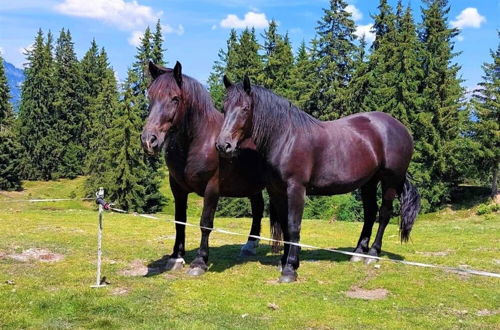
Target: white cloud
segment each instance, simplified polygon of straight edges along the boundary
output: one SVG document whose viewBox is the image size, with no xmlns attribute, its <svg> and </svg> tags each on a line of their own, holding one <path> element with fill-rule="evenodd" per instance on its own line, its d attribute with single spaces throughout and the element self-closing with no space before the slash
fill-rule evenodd
<svg viewBox="0 0 500 330">
<path fill-rule="evenodd" d="M 152 8 L 148 6 L 141 5 L 136 1 L 127 2 L 123 0 L 64 0 L 63 2 L 55 6 L 55 10 L 66 15 L 96 19 L 116 26 L 122 29 L 130 30 L 148 25 L 155 22 L 162 14 L 162 12 L 154 12 Z"/>
<path fill-rule="evenodd" d="M 353 20 L 356 21 L 361 20 L 363 17 L 363 15 L 360 10 L 353 5 L 349 5 L 345 8 L 347 12 L 351 13 L 352 17 Z"/>
<path fill-rule="evenodd" d="M 461 29 L 469 27 L 475 28 L 479 28 L 482 23 L 486 22 L 486 18 L 480 15 L 477 8 L 470 7 L 465 9 L 457 16 L 456 15 L 456 20 L 450 22 L 452 27 Z"/>
<path fill-rule="evenodd" d="M 461 35 L 457 35 L 457 37 L 456 37 L 458 41 L 463 41 L 464 39 L 465 38 Z"/>
<path fill-rule="evenodd" d="M 353 33 L 359 38 L 360 38 L 364 35 L 367 42 L 373 42 L 375 39 L 375 33 L 372 32 L 373 24 L 369 24 L 365 25 L 359 25 L 356 27 L 356 31 Z"/>
<path fill-rule="evenodd" d="M 1 46 L 0 48 L 0 55 L 2 55 L 2 57 L 5 53 L 4 54 L 4 50 Z"/>
<path fill-rule="evenodd" d="M 259 13 L 251 11 L 246 13 L 243 19 L 238 18 L 236 15 L 232 14 L 227 15 L 220 23 L 220 26 L 224 28 L 244 28 L 248 27 L 263 28 L 268 27 L 269 23 L 264 13 Z"/>
<path fill-rule="evenodd" d="M 32 43 L 28 44 L 28 45 L 24 47 L 20 47 L 18 50 L 21 55 L 25 55 L 26 52 L 33 50 L 33 43 Z"/>
<path fill-rule="evenodd" d="M 173 27 L 167 24 L 166 25 L 162 25 L 162 29 L 164 33 L 169 34 L 174 33 L 178 35 L 183 35 L 185 31 L 183 25 L 178 24 L 177 28 L 173 28 Z"/>
<path fill-rule="evenodd" d="M 137 47 L 140 45 L 143 34 L 143 32 L 141 31 L 133 31 L 128 39 L 129 44 L 133 46 Z"/>
</svg>

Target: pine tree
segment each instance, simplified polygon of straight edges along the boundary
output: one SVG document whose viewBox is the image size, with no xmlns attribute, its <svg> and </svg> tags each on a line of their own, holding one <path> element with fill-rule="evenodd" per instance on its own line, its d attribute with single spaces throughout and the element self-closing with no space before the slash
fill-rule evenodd
<svg viewBox="0 0 500 330">
<path fill-rule="evenodd" d="M 491 51 L 492 63 L 484 63 L 482 67 L 484 72 L 483 81 L 479 84 L 480 88 L 475 91 L 473 97 L 473 105 L 477 121 L 474 126 L 475 132 L 475 139 L 478 143 L 478 152 L 479 154 L 477 168 L 486 175 L 491 174 L 491 196 L 495 197 L 498 193 L 498 176 L 500 156 L 500 42 L 496 51 Z M 500 38 L 500 31 L 498 35 Z"/>
<path fill-rule="evenodd" d="M 249 76 L 254 84 L 262 84 L 262 80 L 263 64 L 261 55 L 259 54 L 260 46 L 256 39 L 255 28 L 250 29 L 246 28 L 241 34 L 237 43 L 233 46 L 234 52 L 231 56 L 235 56 L 228 59 L 228 64 L 227 69 L 228 77 L 234 81 L 242 81 L 246 74 Z"/>
<path fill-rule="evenodd" d="M 166 49 L 163 49 L 163 43 L 164 41 L 162 33 L 162 29 L 161 25 L 160 20 L 158 20 L 156 26 L 155 31 L 152 37 L 152 42 L 151 61 L 156 64 L 161 65 L 166 65 L 166 62 L 164 60 L 164 53 Z"/>
<path fill-rule="evenodd" d="M 54 66 L 52 55 L 52 34 L 48 33 L 46 43 L 43 36 L 43 32 L 39 29 L 32 50 L 27 50 L 27 59 L 28 63 L 25 69 L 25 81 L 22 87 L 22 99 L 19 114 L 19 128 L 22 146 L 26 156 L 23 160 L 23 177 L 27 179 L 39 179 L 48 180 L 52 179 L 57 170 L 59 159 L 58 153 L 61 149 L 56 129 L 57 117 L 53 107 L 53 103 L 55 91 Z"/>
<path fill-rule="evenodd" d="M 303 40 L 299 47 L 290 76 L 291 81 L 289 87 L 290 98 L 300 109 L 306 109 L 310 101 L 315 79 L 313 71 L 314 66 L 304 41 Z"/>
<path fill-rule="evenodd" d="M 230 75 L 231 68 L 233 61 L 234 46 L 237 42 L 237 33 L 233 28 L 227 41 L 226 50 L 220 49 L 218 53 L 218 59 L 214 63 L 210 74 L 207 81 L 208 85 L 208 89 L 212 97 L 215 107 L 221 111 L 223 107 L 223 102 L 225 95 L 225 89 L 222 82 L 224 74 Z M 230 79 L 234 79 L 231 76 Z"/>
<path fill-rule="evenodd" d="M 324 9 L 324 15 L 318 23 L 317 29 L 317 37 L 313 42 L 313 59 L 315 63 L 315 73 L 317 77 L 317 82 L 309 108 L 306 110 L 314 116 L 324 120 L 331 120 L 349 114 L 348 93 L 347 87 L 354 71 L 354 61 L 357 48 L 354 42 L 356 40 L 355 31 L 355 24 L 351 17 L 350 13 L 346 11 L 347 4 L 345 0 L 330 0 L 330 5 L 328 9 Z"/>
<path fill-rule="evenodd" d="M 422 104 L 422 111 L 416 119 L 419 130 L 414 130 L 414 136 L 417 141 L 414 161 L 416 170 L 414 172 L 416 178 L 420 183 L 423 200 L 423 208 L 429 207 L 433 208 L 449 200 L 451 190 L 458 182 L 461 174 L 456 171 L 461 168 L 461 162 L 459 150 L 462 143 L 461 135 L 467 114 L 462 108 L 462 101 L 463 91 L 460 85 L 460 80 L 457 76 L 460 66 L 451 62 L 457 54 L 452 52 L 454 44 L 452 40 L 457 34 L 459 30 L 448 28 L 447 17 L 450 9 L 447 4 L 447 0 L 426 0 L 427 8 L 423 8 L 423 19 L 420 37 L 422 45 L 422 60 L 423 78 L 419 91 L 423 97 Z"/>
<path fill-rule="evenodd" d="M 142 125 L 142 121 L 139 115 L 137 97 L 134 92 L 133 86 L 139 78 L 135 74 L 135 70 L 129 70 L 127 80 L 124 87 L 125 92 L 121 104 L 119 115 L 114 119 L 109 132 L 109 151 L 106 158 L 105 170 L 102 174 L 102 178 L 103 186 L 107 187 L 108 198 L 116 203 L 121 207 L 130 210 L 141 212 L 150 211 L 146 209 L 145 190 L 143 183 L 146 179 L 149 173 L 148 168 L 144 161 L 144 156 L 139 142 L 140 136 L 140 128 Z"/>
<path fill-rule="evenodd" d="M 281 36 L 277 31 L 277 25 L 276 21 L 272 20 L 267 31 L 265 31 L 264 40 L 263 75 L 260 80 L 263 86 L 274 91 L 276 93 L 285 97 L 291 97 L 291 92 L 289 87 L 291 78 L 290 76 L 294 60 L 291 45 L 287 35 Z"/>
<path fill-rule="evenodd" d="M 348 87 L 349 99 L 349 113 L 354 113 L 372 111 L 371 107 L 369 105 L 369 100 L 371 97 L 370 91 L 374 82 L 373 72 L 371 69 L 370 64 L 367 60 L 366 50 L 367 44 L 365 36 L 363 35 L 360 40 L 360 41 L 355 62 L 355 71 Z"/>
<path fill-rule="evenodd" d="M 146 91 L 150 82 L 150 78 L 148 72 L 148 63 L 153 57 L 152 35 L 149 27 L 147 27 L 141 40 L 141 44 L 137 48 L 137 52 L 135 56 L 135 61 L 132 66 L 134 73 L 135 81 L 130 81 L 131 87 L 133 89 L 134 95 L 137 99 L 136 101 L 140 116 L 143 121 L 148 117 L 148 101 L 146 95 Z M 161 44 L 156 46 L 161 49 Z"/>
<path fill-rule="evenodd" d="M 14 116 L 12 106 L 9 101 L 10 97 L 10 93 L 5 72 L 3 59 L 0 55 L 0 190 L 17 190 L 21 189 L 21 158 L 22 152 L 21 147 L 18 142 L 18 137 L 14 129 Z"/>
<path fill-rule="evenodd" d="M 108 182 L 105 181 L 106 166 L 110 164 L 109 153 L 110 155 L 110 144 L 109 144 L 112 127 L 118 116 L 119 106 L 119 94 L 117 88 L 117 84 L 113 69 L 109 66 L 106 51 L 102 48 L 98 56 L 96 63 L 97 67 L 104 68 L 104 72 L 100 78 L 98 93 L 91 105 L 89 113 L 89 142 L 86 163 L 85 161 L 86 173 L 89 175 L 85 184 L 87 193 L 91 195 L 100 187 L 108 187 Z"/>
<path fill-rule="evenodd" d="M 83 103 L 81 90 L 83 83 L 79 63 L 76 56 L 70 31 L 62 29 L 56 43 L 55 56 L 55 79 L 56 89 L 54 97 L 54 109 L 58 117 L 56 125 L 60 147 L 58 151 L 59 155 L 59 160 L 58 175 L 62 177 L 67 177 L 72 178 L 77 176 L 83 174 L 83 165 L 85 157 L 85 149 L 82 143 L 85 127 L 85 116 L 82 105 Z"/>
</svg>

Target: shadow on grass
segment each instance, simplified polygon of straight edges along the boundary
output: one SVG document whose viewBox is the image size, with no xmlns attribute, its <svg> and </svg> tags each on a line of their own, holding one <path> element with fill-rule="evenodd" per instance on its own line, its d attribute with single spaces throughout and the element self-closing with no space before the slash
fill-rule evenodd
<svg viewBox="0 0 500 330">
<path fill-rule="evenodd" d="M 258 262 L 263 265 L 274 266 L 278 267 L 282 254 L 271 254 L 271 247 L 265 244 L 261 245 L 257 248 L 257 255 L 249 257 L 243 257 L 239 256 L 241 245 L 237 244 L 229 244 L 210 248 L 210 257 L 209 262 L 211 265 L 208 271 L 220 273 L 237 265 L 252 262 Z M 348 262 L 351 256 L 324 250 L 317 250 L 303 249 L 300 254 L 300 258 L 301 262 L 327 261 L 338 262 Z M 165 268 L 170 255 L 166 255 L 159 259 L 148 263 L 148 273 L 144 276 L 153 276 L 158 275 L 167 271 Z M 382 251 L 381 257 L 399 260 L 404 260 L 404 257 L 398 254 Z M 198 249 L 194 249 L 186 252 L 185 261 L 188 263 L 195 258 Z M 343 251 L 352 252 L 355 247 L 341 247 L 335 249 Z"/>
<path fill-rule="evenodd" d="M 480 204 L 487 203 L 489 200 L 491 191 L 488 187 L 460 185 L 452 191 L 451 196 L 451 208 L 456 211 L 461 210 L 474 208 Z"/>
</svg>

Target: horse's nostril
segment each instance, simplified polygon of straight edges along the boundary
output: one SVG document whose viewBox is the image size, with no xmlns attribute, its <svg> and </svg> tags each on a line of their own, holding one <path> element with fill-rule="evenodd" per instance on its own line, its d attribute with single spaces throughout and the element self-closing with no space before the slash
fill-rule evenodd
<svg viewBox="0 0 500 330">
<path fill-rule="evenodd" d="M 157 145 L 158 141 L 156 136 L 155 135 L 151 135 L 150 137 L 150 141 L 149 141 L 151 146 L 154 147 Z"/>
<path fill-rule="evenodd" d="M 226 151 L 230 150 L 231 148 L 231 144 L 230 143 L 226 143 L 225 150 Z"/>
</svg>

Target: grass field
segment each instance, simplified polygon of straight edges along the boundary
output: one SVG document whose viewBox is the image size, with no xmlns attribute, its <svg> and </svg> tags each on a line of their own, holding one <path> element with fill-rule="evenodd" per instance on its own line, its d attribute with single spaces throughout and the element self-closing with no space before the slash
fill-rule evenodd
<svg viewBox="0 0 500 330">
<path fill-rule="evenodd" d="M 262 244 L 255 259 L 241 260 L 236 257 L 245 238 L 215 233 L 211 235 L 210 271 L 200 278 L 188 277 L 184 271 L 159 273 L 146 277 L 142 276 L 145 266 L 171 252 L 174 235 L 173 224 L 129 215 L 105 213 L 103 273 L 112 284 L 100 289 L 89 288 L 95 281 L 95 262 L 97 213 L 91 202 L 25 203 L 1 202 L 10 199 L 81 196 L 83 178 L 45 183 L 27 181 L 24 192 L 0 193 L 0 327 L 7 328 L 172 328 L 180 329 L 261 328 L 329 329 L 362 328 L 451 328 L 500 329 L 500 279 L 461 275 L 440 270 L 426 269 L 380 261 L 379 266 L 349 263 L 346 256 L 314 250 L 303 250 L 298 283 L 278 285 L 277 256 L 271 254 L 268 245 Z M 494 213 L 478 216 L 475 209 L 451 207 L 440 212 L 420 216 L 415 225 L 411 243 L 404 245 L 399 244 L 396 224 L 389 225 L 385 237 L 383 256 L 423 262 L 500 272 L 500 214 Z M 361 223 L 303 220 L 302 243 L 352 250 L 361 229 Z M 216 218 L 216 227 L 247 233 L 250 227 L 250 219 L 228 219 Z M 187 263 L 193 259 L 201 235 L 197 229 L 187 227 Z M 190 223 L 197 223 L 196 210 L 191 210 Z M 267 218 L 263 235 L 268 236 Z M 200 201 L 195 200 L 190 205 L 194 209 Z"/>
</svg>

